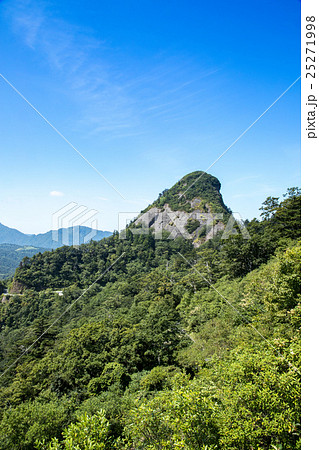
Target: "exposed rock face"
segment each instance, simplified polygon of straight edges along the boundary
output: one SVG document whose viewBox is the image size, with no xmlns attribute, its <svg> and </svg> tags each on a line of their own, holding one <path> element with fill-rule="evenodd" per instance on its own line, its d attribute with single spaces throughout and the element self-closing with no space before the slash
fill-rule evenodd
<svg viewBox="0 0 319 450">
<path fill-rule="evenodd" d="M 202 243 L 215 236 L 218 231 L 222 231 L 225 227 L 220 215 L 212 213 L 208 205 L 207 208 L 207 212 L 204 212 L 199 209 L 194 208 L 192 212 L 180 211 L 173 211 L 166 203 L 163 208 L 153 207 L 138 217 L 135 222 L 135 226 L 143 226 L 141 228 L 152 229 L 158 239 L 162 238 L 164 230 L 169 233 L 168 239 L 174 239 L 179 236 L 192 240 L 195 247 L 197 247 Z M 198 222 L 198 226 L 195 225 L 194 231 L 188 232 L 188 226 L 192 222 Z M 193 206 L 197 203 L 193 201 Z"/>
<path fill-rule="evenodd" d="M 11 287 L 10 292 L 10 294 L 22 294 L 25 288 L 25 286 L 20 282 L 16 280 L 14 280 Z"/>
<path fill-rule="evenodd" d="M 3 295 L 1 302 L 1 303 L 5 303 L 9 301 L 10 298 L 9 295 Z"/>
<path fill-rule="evenodd" d="M 131 227 L 132 233 L 135 228 L 141 228 L 146 230 L 136 230 L 135 232 L 147 233 L 150 229 L 155 233 L 155 237 L 159 239 L 163 237 L 173 239 L 179 236 L 193 240 L 193 245 L 197 247 L 213 237 L 220 231 L 224 230 L 227 219 L 229 217 L 230 211 L 224 203 L 220 191 L 221 185 L 218 179 L 204 172 L 197 171 L 189 174 L 185 176 L 170 189 L 165 189 L 154 203 L 144 210 Z"/>
</svg>

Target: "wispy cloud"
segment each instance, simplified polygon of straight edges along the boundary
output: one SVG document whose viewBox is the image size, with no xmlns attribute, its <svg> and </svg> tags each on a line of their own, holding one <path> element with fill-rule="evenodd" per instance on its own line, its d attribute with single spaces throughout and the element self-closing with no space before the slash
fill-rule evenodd
<svg viewBox="0 0 319 450">
<path fill-rule="evenodd" d="M 41 14 L 36 12 L 37 11 L 33 11 L 28 13 L 16 16 L 14 23 L 14 28 L 15 26 L 16 31 L 24 33 L 24 38 L 26 43 L 29 47 L 34 48 L 34 46 L 37 41 L 38 34 L 41 27 L 43 23 L 43 18 Z"/>
<path fill-rule="evenodd" d="M 205 83 L 209 83 L 216 72 L 216 68 L 197 68 L 186 58 L 181 55 L 174 59 L 165 57 L 165 52 L 150 59 L 145 66 L 134 70 L 127 64 L 121 63 L 117 53 L 107 42 L 96 38 L 93 30 L 88 29 L 84 30 L 75 25 L 55 16 L 51 7 L 43 0 L 34 3 L 29 0 L 14 0 L 7 5 L 7 12 L 14 30 L 28 47 L 39 54 L 53 70 L 62 76 L 65 90 L 76 105 L 79 115 L 77 119 L 77 127 L 87 134 L 96 133 L 103 133 L 110 138 L 116 136 L 126 137 L 139 135 L 147 132 L 149 124 L 153 119 L 167 121 L 171 116 L 173 120 L 184 119 L 186 110 L 191 110 L 205 101 Z"/>
<path fill-rule="evenodd" d="M 35 4 L 27 1 L 13 1 L 7 8 L 7 13 L 11 20 L 14 32 L 19 35 L 26 45 L 39 54 L 54 72 L 58 72 L 63 80 L 65 90 L 82 113 L 82 119 L 80 126 L 84 124 L 92 129 L 101 127 L 108 132 L 126 129 L 136 125 L 136 116 L 132 108 L 133 100 L 123 90 L 116 80 L 117 76 L 116 69 L 109 64 L 99 60 L 96 54 L 105 47 L 105 42 L 96 39 L 93 33 L 88 30 L 84 31 L 78 27 L 53 16 L 47 12 L 45 2 L 40 1 Z"/>
<path fill-rule="evenodd" d="M 60 191 L 54 191 L 56 190 L 50 192 L 50 196 L 55 197 L 60 197 L 64 196 L 64 193 Z"/>
</svg>

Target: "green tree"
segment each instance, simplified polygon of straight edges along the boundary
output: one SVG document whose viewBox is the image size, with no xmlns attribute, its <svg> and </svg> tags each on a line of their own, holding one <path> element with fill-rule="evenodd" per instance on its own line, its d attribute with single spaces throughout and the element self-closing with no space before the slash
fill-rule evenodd
<svg viewBox="0 0 319 450">
<path fill-rule="evenodd" d="M 114 449 L 114 439 L 111 434 L 111 429 L 110 424 L 105 417 L 105 412 L 102 410 L 91 416 L 86 413 L 78 418 L 77 422 L 70 425 L 62 432 L 63 439 L 60 443 L 56 438 L 52 440 L 49 446 L 42 442 L 38 442 L 37 447 L 38 449 L 57 450 L 101 450 Z"/>
<path fill-rule="evenodd" d="M 43 441 L 47 441 L 56 436 L 60 436 L 63 429 L 69 421 L 72 413 L 72 405 L 69 400 L 65 399 L 55 399 L 47 402 L 43 399 L 32 402 L 28 401 L 5 411 L 1 422 L 0 447 L 2 450 L 13 449 L 29 450 L 34 449 L 35 442 L 38 440 Z"/>
<path fill-rule="evenodd" d="M 262 207 L 258 210 L 261 210 L 260 216 L 265 220 L 269 220 L 273 217 L 279 206 L 279 197 L 267 197 L 267 199 L 262 203 Z"/>
<path fill-rule="evenodd" d="M 218 449 L 219 434 L 217 422 L 219 408 L 214 385 L 204 380 L 197 380 L 189 383 L 185 377 L 179 375 L 175 379 L 175 387 L 169 391 L 163 391 L 150 400 L 139 402 L 129 412 L 125 420 L 125 432 L 129 443 L 127 448 L 160 449 L 186 449 L 191 450 Z"/>
<path fill-rule="evenodd" d="M 292 359 L 290 351 L 293 347 L 288 347 L 282 358 L 274 352 L 264 348 L 257 350 L 246 348 L 238 348 L 231 353 L 231 358 L 222 362 L 222 366 L 217 370 L 217 374 L 214 378 L 219 390 L 222 407 L 220 437 L 220 448 L 227 450 L 237 450 L 281 448 L 287 450 L 300 449 L 300 377 L 298 373 L 288 362 Z"/>
</svg>

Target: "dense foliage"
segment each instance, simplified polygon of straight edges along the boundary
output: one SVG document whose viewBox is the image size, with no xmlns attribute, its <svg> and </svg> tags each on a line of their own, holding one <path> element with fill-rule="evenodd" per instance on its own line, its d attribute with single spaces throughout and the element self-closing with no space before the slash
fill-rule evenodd
<svg viewBox="0 0 319 450">
<path fill-rule="evenodd" d="M 227 216 L 230 212 L 229 208 L 224 204 L 220 191 L 221 185 L 218 179 L 204 172 L 196 171 L 185 176 L 170 189 L 166 189 L 161 193 L 156 201 L 145 210 L 145 211 L 151 207 L 154 206 L 161 208 L 167 203 L 173 211 L 179 210 L 189 212 L 191 212 L 192 208 L 191 202 L 195 200 L 196 205 L 200 210 L 206 211 L 208 205 L 214 213 L 223 213 Z"/>
<path fill-rule="evenodd" d="M 300 449 L 300 191 L 291 188 L 284 199 L 268 198 L 262 206 L 262 219 L 246 223 L 251 239 L 244 239 L 240 232 L 223 241 L 220 235 L 196 249 L 188 239 L 157 240 L 151 235 L 135 235 L 129 232 L 125 240 L 116 233 L 108 239 L 74 248 L 65 247 L 25 259 L 16 271 L 15 280 L 23 286 L 23 294 L 12 297 L 0 306 L 1 404 L 0 449 L 177 449 L 204 450 Z"/>
<path fill-rule="evenodd" d="M 26 256 L 30 257 L 40 252 L 44 252 L 47 248 L 38 248 L 30 246 L 23 246 L 12 244 L 0 244 L 0 279 L 4 279 L 14 275 L 14 273 L 20 262 Z"/>
</svg>

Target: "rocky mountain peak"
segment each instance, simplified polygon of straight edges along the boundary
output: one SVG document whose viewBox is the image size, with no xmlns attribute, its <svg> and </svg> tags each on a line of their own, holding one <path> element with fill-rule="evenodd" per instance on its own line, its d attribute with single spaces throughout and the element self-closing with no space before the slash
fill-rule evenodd
<svg viewBox="0 0 319 450">
<path fill-rule="evenodd" d="M 150 228 L 160 240 L 163 236 L 173 239 L 179 236 L 192 240 L 196 247 L 214 236 L 218 231 L 222 231 L 225 227 L 225 221 L 230 213 L 230 209 L 224 204 L 222 196 L 220 192 L 221 184 L 217 178 L 204 172 L 198 171 L 186 175 L 172 187 L 163 191 L 155 202 L 145 209 L 133 224 L 133 227 L 139 227 Z"/>
</svg>

